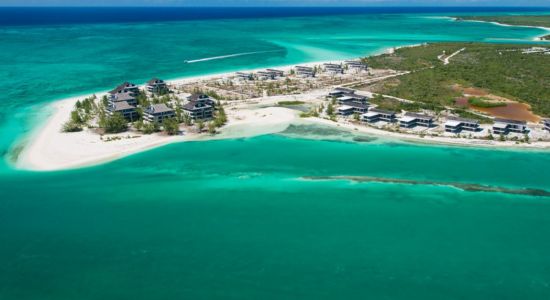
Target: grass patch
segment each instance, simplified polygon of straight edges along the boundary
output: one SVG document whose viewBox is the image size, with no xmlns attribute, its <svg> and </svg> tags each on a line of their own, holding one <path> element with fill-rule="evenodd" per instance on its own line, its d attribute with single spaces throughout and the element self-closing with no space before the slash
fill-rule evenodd
<svg viewBox="0 0 550 300">
<path fill-rule="evenodd" d="M 305 102 L 301 101 L 281 101 L 277 103 L 278 105 L 283 106 L 295 106 L 305 104 Z"/>
<path fill-rule="evenodd" d="M 485 100 L 487 99 L 476 97 L 472 97 L 468 99 L 468 103 L 473 106 L 477 107 L 486 108 L 503 107 L 507 105 L 505 102 L 492 102 Z"/>
</svg>

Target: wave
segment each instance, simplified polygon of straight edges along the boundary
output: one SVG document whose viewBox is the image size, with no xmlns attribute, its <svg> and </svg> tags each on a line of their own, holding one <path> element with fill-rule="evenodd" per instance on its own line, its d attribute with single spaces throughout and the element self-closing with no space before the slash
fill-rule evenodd
<svg viewBox="0 0 550 300">
<path fill-rule="evenodd" d="M 257 54 L 264 53 L 281 52 L 284 50 L 270 50 L 266 51 L 262 51 L 248 52 L 232 54 L 220 56 L 211 57 L 203 58 L 192 60 L 187 60 L 184 62 L 189 63 L 194 63 L 207 61 L 224 59 L 229 58 L 243 56 Z"/>
</svg>

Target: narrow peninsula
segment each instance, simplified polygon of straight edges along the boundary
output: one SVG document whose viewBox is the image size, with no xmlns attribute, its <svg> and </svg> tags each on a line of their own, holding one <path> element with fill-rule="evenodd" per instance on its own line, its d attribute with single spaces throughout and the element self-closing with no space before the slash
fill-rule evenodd
<svg viewBox="0 0 550 300">
<path fill-rule="evenodd" d="M 351 60 L 323 62 L 222 74 L 168 81 L 154 77 L 143 85 L 126 82 L 116 85 L 108 92 L 56 102 L 51 117 L 30 137 L 15 163 L 20 168 L 39 170 L 52 170 L 77 167 L 105 162 L 130 154 L 173 142 L 246 137 L 281 132 L 293 124 L 335 127 L 355 133 L 409 141 L 480 147 L 515 147 L 541 149 L 550 149 L 550 87 L 550 48 L 525 45 L 503 45 L 472 43 L 436 43 L 391 49 L 385 54 Z"/>
</svg>

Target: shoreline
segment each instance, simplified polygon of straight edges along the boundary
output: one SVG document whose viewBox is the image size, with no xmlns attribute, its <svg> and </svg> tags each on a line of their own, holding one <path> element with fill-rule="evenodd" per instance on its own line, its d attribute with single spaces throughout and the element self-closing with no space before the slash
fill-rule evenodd
<svg viewBox="0 0 550 300">
<path fill-rule="evenodd" d="M 546 40 L 542 38 L 550 34 L 550 27 L 539 26 L 525 25 L 517 25 L 502 23 L 494 21 L 472 20 L 463 20 L 456 17 L 448 17 L 451 19 L 456 22 L 472 22 L 487 23 L 499 26 L 508 27 L 517 27 L 532 28 L 539 29 L 547 31 L 547 33 L 545 34 L 539 35 L 535 37 L 532 39 L 533 41 L 546 42 L 550 42 L 549 40 Z"/>
<path fill-rule="evenodd" d="M 50 110 L 50 114 L 42 124 L 38 124 L 25 136 L 19 139 L 22 149 L 15 162 L 7 162 L 17 169 L 33 171 L 49 171 L 71 169 L 97 165 L 176 142 L 201 141 L 221 139 L 232 139 L 279 133 L 292 124 L 314 123 L 342 129 L 352 132 L 359 132 L 379 137 L 384 137 L 408 143 L 435 145 L 445 145 L 463 147 L 546 150 L 550 149 L 550 142 L 535 142 L 531 144 L 517 144 L 511 141 L 504 142 L 436 136 L 419 136 L 412 134 L 393 132 L 366 126 L 360 126 L 347 122 L 335 122 L 319 118 L 300 118 L 297 110 L 277 106 L 278 101 L 292 100 L 317 101 L 325 96 L 331 86 L 296 95 L 283 95 L 241 100 L 228 101 L 225 107 L 230 122 L 220 129 L 220 133 L 216 135 L 186 133 L 182 136 L 169 136 L 158 133 L 147 135 L 135 132 L 105 135 L 106 137 L 117 138 L 113 141 L 104 141 L 102 136 L 88 129 L 74 133 L 61 133 L 61 127 L 68 119 L 76 101 L 94 95 L 101 98 L 106 92 L 76 96 L 52 102 L 46 105 L 42 110 Z M 265 68 L 247 70 L 179 78 L 165 81 L 170 85 L 180 85 L 191 82 L 197 82 L 233 76 L 236 72 L 256 72 Z M 313 66 L 329 62 L 343 62 L 343 60 L 333 60 L 273 67 L 286 71 L 297 65 Z M 397 49 L 405 47 L 413 47 L 425 44 L 421 44 L 387 48 L 382 53 L 391 53 Z M 102 147 L 96 147 L 100 142 Z"/>
</svg>

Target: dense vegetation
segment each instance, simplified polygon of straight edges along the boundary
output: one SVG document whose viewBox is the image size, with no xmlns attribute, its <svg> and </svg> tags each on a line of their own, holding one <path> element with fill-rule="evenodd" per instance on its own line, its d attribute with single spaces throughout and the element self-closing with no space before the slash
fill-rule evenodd
<svg viewBox="0 0 550 300">
<path fill-rule="evenodd" d="M 464 16 L 456 17 L 457 21 L 466 20 L 470 20 L 490 22 L 496 22 L 504 24 L 513 25 L 529 26 L 546 27 L 550 27 L 550 15 L 543 15 L 521 16 L 508 16 L 504 15 L 502 16 Z"/>
<path fill-rule="evenodd" d="M 530 47 L 525 45 L 505 45 L 470 43 L 447 43 L 443 44 L 431 44 L 419 47 L 398 49 L 394 54 L 385 54 L 380 56 L 367 58 L 368 63 L 375 68 L 388 68 L 413 71 L 411 73 L 392 80 L 386 80 L 378 92 L 437 106 L 453 106 L 456 97 L 461 96 L 461 92 L 453 88 L 458 84 L 463 87 L 474 87 L 487 90 L 494 94 L 530 104 L 535 113 L 545 116 L 550 116 L 550 55 L 537 53 L 529 54 L 523 54 L 521 50 Z M 465 46 L 466 50 L 453 57 L 450 64 L 445 65 L 436 58 L 444 50 L 449 54 Z"/>
<path fill-rule="evenodd" d="M 437 57 L 443 53 L 450 54 L 464 47 L 464 44 L 444 43 L 438 43 L 436 44 L 426 44 L 421 46 L 411 47 L 406 47 L 398 49 L 392 54 L 384 54 L 363 59 L 365 61 L 373 68 L 388 68 L 396 70 L 411 71 L 432 67 L 436 65 L 442 65 L 442 63 Z"/>
</svg>

